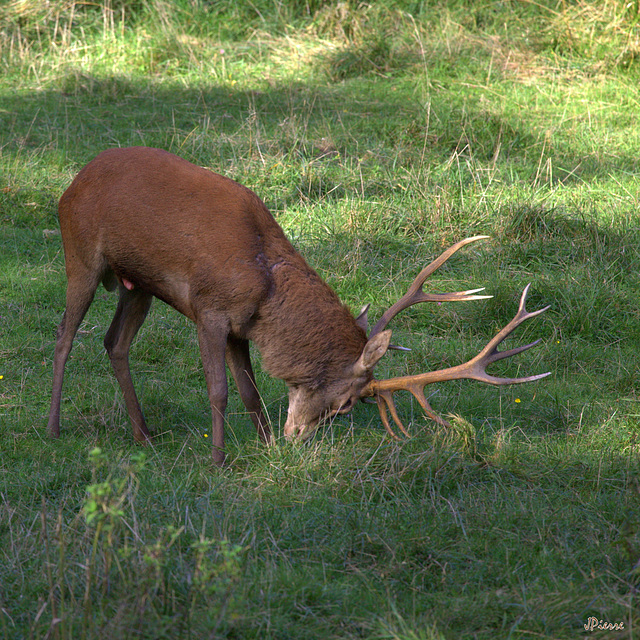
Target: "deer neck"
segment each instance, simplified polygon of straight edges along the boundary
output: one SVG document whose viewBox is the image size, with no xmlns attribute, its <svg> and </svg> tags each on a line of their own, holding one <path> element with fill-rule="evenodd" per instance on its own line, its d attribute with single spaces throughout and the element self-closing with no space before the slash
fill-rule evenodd
<svg viewBox="0 0 640 640">
<path fill-rule="evenodd" d="M 290 386 L 301 385 L 316 388 L 343 374 L 359 357 L 366 343 L 366 334 L 356 323 L 352 314 L 340 301 L 336 294 L 297 253 L 282 259 L 275 260 L 270 267 L 273 285 L 270 294 L 262 305 L 251 335 L 261 354 L 264 367 L 273 376 L 282 379 Z"/>
</svg>

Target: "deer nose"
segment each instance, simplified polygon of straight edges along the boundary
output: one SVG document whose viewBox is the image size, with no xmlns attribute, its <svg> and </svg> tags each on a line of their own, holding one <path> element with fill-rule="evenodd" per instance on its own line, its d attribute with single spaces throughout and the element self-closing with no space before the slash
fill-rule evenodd
<svg viewBox="0 0 640 640">
<path fill-rule="evenodd" d="M 286 421 L 284 427 L 284 435 L 287 440 L 291 441 L 297 439 L 300 431 L 303 427 L 303 425 L 297 424 L 291 418 L 291 416 L 289 416 Z"/>
<path fill-rule="evenodd" d="M 287 420 L 284 426 L 284 437 L 289 441 L 299 441 L 303 442 L 312 436 L 316 429 L 317 420 L 315 424 L 297 424 L 287 418 Z"/>
</svg>

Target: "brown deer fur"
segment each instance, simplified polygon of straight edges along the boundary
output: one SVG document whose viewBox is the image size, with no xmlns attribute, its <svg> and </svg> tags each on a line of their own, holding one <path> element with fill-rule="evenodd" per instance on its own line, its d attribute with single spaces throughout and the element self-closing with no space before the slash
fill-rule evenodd
<svg viewBox="0 0 640 640">
<path fill-rule="evenodd" d="M 68 281 L 66 310 L 60 325 L 54 360 L 54 382 L 49 423 L 50 434 L 58 436 L 63 369 L 75 334 L 101 280 L 108 289 L 119 288 L 119 304 L 104 342 L 124 396 L 136 439 L 143 441 L 150 437 L 132 384 L 128 362 L 129 345 L 147 315 L 153 296 L 162 299 L 196 323 L 212 410 L 214 459 L 219 464 L 224 460 L 223 422 L 227 396 L 225 358 L 261 439 L 270 440 L 270 430 L 262 411 L 249 358 L 248 340 L 255 342 L 268 373 L 285 381 L 291 390 L 289 412 L 284 435 L 307 438 L 323 416 L 349 408 L 372 377 L 372 369 L 389 346 L 389 330 L 368 341 L 365 332 L 335 294 L 295 250 L 261 200 L 252 191 L 231 180 L 158 149 L 135 147 L 104 151 L 82 169 L 60 200 L 59 215 Z"/>
</svg>

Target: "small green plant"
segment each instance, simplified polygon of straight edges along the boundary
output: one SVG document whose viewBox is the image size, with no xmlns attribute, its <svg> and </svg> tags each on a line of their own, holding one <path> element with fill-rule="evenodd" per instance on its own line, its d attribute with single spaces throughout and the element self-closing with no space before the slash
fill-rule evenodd
<svg viewBox="0 0 640 640">
<path fill-rule="evenodd" d="M 195 565 L 191 600 L 190 615 L 195 618 L 202 604 L 207 609 L 213 630 L 214 635 L 226 619 L 228 607 L 233 603 L 233 597 L 242 577 L 243 557 L 247 550 L 240 545 L 231 543 L 227 540 L 214 540 L 201 536 L 199 540 L 192 543 L 191 547 L 195 553 Z"/>
<path fill-rule="evenodd" d="M 119 567 L 119 558 L 128 555 L 128 543 L 122 541 L 127 516 L 126 507 L 132 506 L 139 483 L 138 474 L 145 466 L 146 456 L 142 451 L 132 455 L 130 462 L 124 470 L 111 471 L 105 480 L 96 483 L 97 477 L 109 464 L 108 458 L 98 446 L 89 452 L 89 459 L 92 470 L 93 483 L 87 487 L 87 497 L 82 509 L 88 526 L 94 529 L 91 553 L 86 562 L 86 577 L 83 604 L 84 613 L 83 622 L 83 636 L 86 636 L 93 609 L 92 597 L 96 586 L 105 594 L 109 588 L 113 567 L 117 567 L 120 580 L 125 577 Z"/>
</svg>

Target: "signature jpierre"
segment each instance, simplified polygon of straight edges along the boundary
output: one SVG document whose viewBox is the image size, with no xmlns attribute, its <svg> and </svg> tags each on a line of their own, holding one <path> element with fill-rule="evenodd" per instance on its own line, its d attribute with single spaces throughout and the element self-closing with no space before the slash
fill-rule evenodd
<svg viewBox="0 0 640 640">
<path fill-rule="evenodd" d="M 600 630 L 624 630 L 624 622 L 611 623 L 595 617 L 589 617 L 587 623 L 583 625 L 586 631 Z"/>
</svg>

